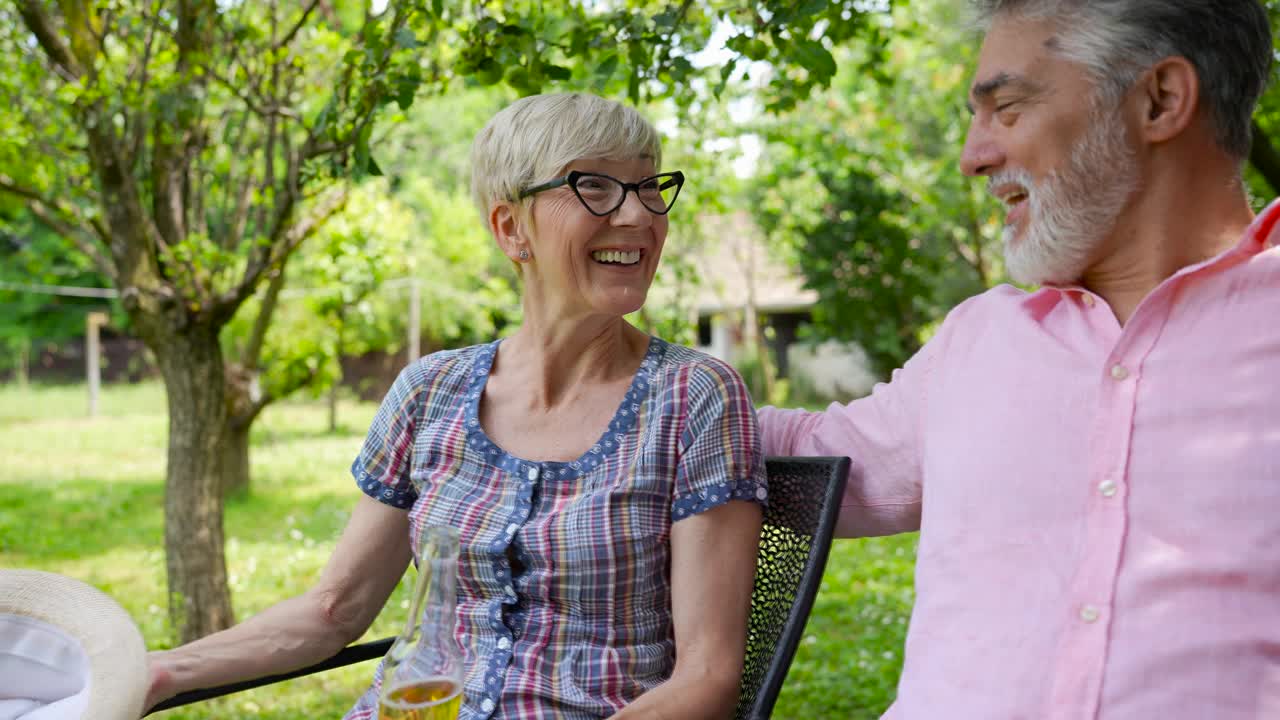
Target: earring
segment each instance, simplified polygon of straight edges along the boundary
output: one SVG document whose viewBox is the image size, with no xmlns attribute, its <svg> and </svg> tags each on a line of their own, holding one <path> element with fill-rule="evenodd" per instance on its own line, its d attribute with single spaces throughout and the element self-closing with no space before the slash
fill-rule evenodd
<svg viewBox="0 0 1280 720">
<path fill-rule="evenodd" d="M 528 250 L 522 249 L 519 253 L 519 257 L 521 261 L 527 261 L 530 256 Z"/>
</svg>

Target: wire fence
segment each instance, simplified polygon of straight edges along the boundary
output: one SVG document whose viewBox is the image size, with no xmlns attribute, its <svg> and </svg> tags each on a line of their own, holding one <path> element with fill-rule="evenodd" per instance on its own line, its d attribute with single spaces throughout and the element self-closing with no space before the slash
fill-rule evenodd
<svg viewBox="0 0 1280 720">
<path fill-rule="evenodd" d="M 0 280 L 0 291 L 31 295 L 48 295 L 68 298 L 67 304 L 52 303 L 40 305 L 41 325 L 59 325 L 62 331 L 55 335 L 41 336 L 38 329 L 18 339 L 11 338 L 0 351 L 0 383 L 43 383 L 56 384 L 82 382 L 88 386 L 90 415 L 94 411 L 99 383 L 134 382 L 159 376 L 150 352 L 142 341 L 110 326 L 105 312 L 119 295 L 116 289 L 8 281 Z M 406 359 L 419 357 L 421 350 L 421 280 L 402 276 L 380 283 L 377 292 L 395 297 L 406 304 L 406 334 L 403 353 L 373 352 L 341 358 L 343 383 L 362 396 L 375 394 L 388 385 Z M 333 288 L 298 287 L 281 290 L 280 298 L 283 302 L 340 291 Z M 32 311 L 29 303 L 0 301 L 0 312 Z"/>
</svg>

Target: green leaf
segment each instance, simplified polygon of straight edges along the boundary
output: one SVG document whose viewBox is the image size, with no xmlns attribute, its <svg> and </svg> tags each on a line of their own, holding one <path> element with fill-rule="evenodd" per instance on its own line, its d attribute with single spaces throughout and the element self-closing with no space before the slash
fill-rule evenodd
<svg viewBox="0 0 1280 720">
<path fill-rule="evenodd" d="M 620 62 L 620 58 L 616 52 L 610 52 L 604 56 L 602 60 L 596 65 L 593 71 L 593 85 L 597 88 L 601 88 L 607 84 L 615 75 Z"/>
<path fill-rule="evenodd" d="M 401 27 L 396 32 L 394 38 L 397 45 L 402 48 L 409 49 L 416 48 L 419 44 L 417 38 L 413 30 L 407 27 Z"/>
<path fill-rule="evenodd" d="M 476 68 L 475 77 L 479 82 L 485 85 L 492 85 L 502 80 L 504 75 L 502 66 L 491 57 L 484 57 Z"/>
<path fill-rule="evenodd" d="M 831 7 L 831 3 L 826 0 L 807 0 L 799 3 L 792 8 L 791 20 L 796 20 L 810 18 L 819 14 Z"/>
<path fill-rule="evenodd" d="M 554 81 L 566 81 L 572 77 L 572 72 L 569 68 L 551 64 L 549 64 L 542 67 L 544 73 L 546 77 Z"/>
<path fill-rule="evenodd" d="M 671 31 L 676 25 L 680 14 L 678 9 L 673 6 L 654 16 L 653 20 L 655 27 L 664 31 Z"/>
<path fill-rule="evenodd" d="M 523 94 L 532 94 L 536 92 L 535 85 L 528 69 L 521 66 L 514 66 L 507 69 L 504 75 L 505 82 L 510 86 Z"/>
<path fill-rule="evenodd" d="M 371 161 L 369 145 L 372 133 L 373 123 L 368 121 L 362 128 L 354 144 L 354 161 L 352 171 L 357 179 L 364 177 L 368 172 Z"/>
<path fill-rule="evenodd" d="M 731 58 L 721 69 L 719 82 L 713 87 L 713 94 L 718 100 L 724 90 L 736 67 L 737 62 L 737 58 Z"/>
<path fill-rule="evenodd" d="M 833 56 L 820 42 L 806 39 L 795 43 L 791 52 L 791 58 L 806 68 L 817 83 L 823 85 L 827 84 L 837 71 L 837 65 Z"/>
<path fill-rule="evenodd" d="M 396 97 L 397 104 L 401 110 L 408 110 L 412 105 L 417 92 L 418 83 L 407 79 L 402 79 L 398 84 L 398 89 Z"/>
</svg>

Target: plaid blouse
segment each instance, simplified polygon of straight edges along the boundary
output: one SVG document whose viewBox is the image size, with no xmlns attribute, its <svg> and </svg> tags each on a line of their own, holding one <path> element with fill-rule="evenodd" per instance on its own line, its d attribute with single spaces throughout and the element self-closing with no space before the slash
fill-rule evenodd
<svg viewBox="0 0 1280 720">
<path fill-rule="evenodd" d="M 705 354 L 653 338 L 625 397 L 600 440 L 573 462 L 534 462 L 510 455 L 488 439 L 478 420 L 479 403 L 499 342 L 433 354 L 405 368 L 386 396 L 352 470 L 358 486 L 371 497 L 409 511 L 412 538 L 427 524 L 452 525 L 460 531 L 457 635 L 466 669 L 461 720 L 558 718 L 568 720 L 608 717 L 669 677 L 675 660 L 670 608 L 669 531 L 671 523 L 736 499 L 765 504 L 767 495 L 763 458 L 755 414 L 742 380 L 730 366 Z M 346 716 L 346 720 L 375 718 L 382 671 L 380 664 L 371 687 Z"/>
</svg>

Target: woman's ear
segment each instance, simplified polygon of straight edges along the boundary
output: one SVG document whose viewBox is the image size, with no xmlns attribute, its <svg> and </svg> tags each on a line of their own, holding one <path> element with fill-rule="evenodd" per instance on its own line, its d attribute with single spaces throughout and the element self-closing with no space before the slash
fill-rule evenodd
<svg viewBox="0 0 1280 720">
<path fill-rule="evenodd" d="M 522 223 L 518 208 L 511 203 L 501 202 L 492 206 L 489 215 L 489 225 L 494 237 L 503 253 L 514 262 L 518 263 L 529 258 L 530 252 L 527 240 L 520 231 Z"/>
<path fill-rule="evenodd" d="M 1173 139 L 1185 131 L 1195 121 L 1199 106 L 1199 78 L 1194 66 L 1189 60 L 1180 56 L 1172 56 L 1162 60 L 1150 68 L 1139 81 L 1137 88 L 1141 114 L 1138 120 L 1138 131 L 1143 140 L 1152 144 L 1165 142 Z"/>
</svg>

